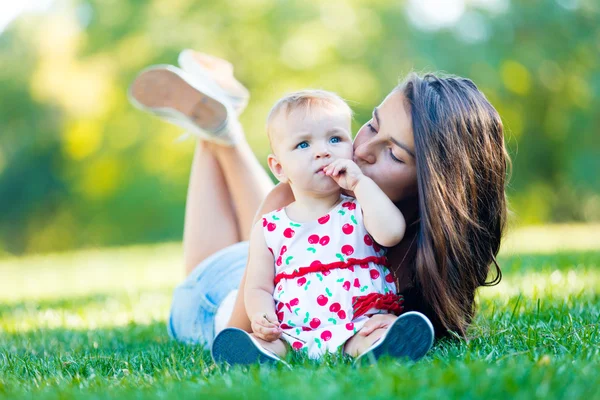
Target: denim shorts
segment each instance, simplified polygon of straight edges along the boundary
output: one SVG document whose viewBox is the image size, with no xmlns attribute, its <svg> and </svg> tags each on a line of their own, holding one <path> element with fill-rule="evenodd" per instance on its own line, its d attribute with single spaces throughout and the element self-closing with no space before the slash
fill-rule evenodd
<svg viewBox="0 0 600 400">
<path fill-rule="evenodd" d="M 168 324 L 169 336 L 181 342 L 211 344 L 215 335 L 214 325 L 215 315 L 220 304 L 231 291 L 239 288 L 247 262 L 249 247 L 249 242 L 241 242 L 222 249 L 201 262 L 184 281 L 175 289 Z"/>
</svg>

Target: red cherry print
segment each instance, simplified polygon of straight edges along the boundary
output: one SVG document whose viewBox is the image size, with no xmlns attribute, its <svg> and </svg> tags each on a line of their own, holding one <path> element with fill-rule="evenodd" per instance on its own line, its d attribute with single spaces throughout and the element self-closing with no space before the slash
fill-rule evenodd
<svg viewBox="0 0 600 400">
<path fill-rule="evenodd" d="M 293 328 L 289 325 L 285 323 L 281 323 L 280 325 L 281 329 L 290 329 Z"/>
<path fill-rule="evenodd" d="M 304 277 L 302 277 L 297 280 L 297 284 L 298 286 L 302 286 L 306 283 L 307 279 Z"/>
<path fill-rule="evenodd" d="M 319 242 L 319 236 L 315 234 L 308 236 L 308 241 L 310 245 L 315 244 Z"/>
<path fill-rule="evenodd" d="M 277 313 L 278 321 L 280 321 L 284 320 L 284 312 L 282 311 Z"/>
<path fill-rule="evenodd" d="M 355 278 L 353 285 L 355 287 L 359 288 L 360 286 L 360 282 L 358 278 Z"/>
<path fill-rule="evenodd" d="M 390 273 L 385 276 L 385 281 L 389 283 L 393 283 L 394 281 L 393 275 Z"/>
<path fill-rule="evenodd" d="M 367 246 L 371 246 L 373 245 L 373 241 L 369 234 L 368 234 L 364 236 L 364 242 Z"/>
<path fill-rule="evenodd" d="M 295 342 L 294 342 L 292 346 L 294 350 L 300 350 L 303 346 L 303 344 L 301 342 L 297 341 Z"/>
<path fill-rule="evenodd" d="M 354 228 L 351 224 L 345 224 L 344 226 L 343 224 L 342 230 L 344 234 L 349 235 L 353 232 Z"/>
<path fill-rule="evenodd" d="M 313 261 L 310 265 L 312 267 L 318 266 L 322 265 L 321 261 L 317 260 Z"/>
<path fill-rule="evenodd" d="M 283 289 L 281 284 L 280 286 L 279 284 L 278 289 L 278 291 L 281 291 Z"/>
<path fill-rule="evenodd" d="M 348 322 L 345 326 L 347 330 L 353 330 L 354 328 L 354 323 L 350 322 L 349 324 Z"/>
<path fill-rule="evenodd" d="M 377 243 L 373 243 L 373 249 L 377 252 L 379 252 L 381 250 L 379 245 Z"/>
<path fill-rule="evenodd" d="M 345 281 L 343 285 L 343 288 L 347 291 L 349 291 L 351 285 L 350 281 Z"/>
<path fill-rule="evenodd" d="M 331 272 L 331 270 L 324 270 L 326 271 L 322 271 L 323 276 L 328 276 Z"/>
<path fill-rule="evenodd" d="M 298 305 L 299 303 L 299 299 L 297 298 L 293 298 L 295 299 L 290 300 L 289 305 L 293 307 Z"/>
<path fill-rule="evenodd" d="M 322 246 L 326 246 L 330 241 L 329 235 L 328 237 L 327 235 L 320 238 L 319 242 Z"/>
<path fill-rule="evenodd" d="M 279 256 L 276 262 L 277 267 L 278 266 L 281 266 L 282 262 L 282 258 L 283 257 Z"/>
<path fill-rule="evenodd" d="M 303 326 L 302 327 L 302 331 L 311 331 L 312 329 L 311 327 Z"/>
<path fill-rule="evenodd" d="M 320 224 L 324 224 L 328 222 L 330 218 L 330 215 L 328 214 L 318 219 L 318 223 Z"/>
<path fill-rule="evenodd" d="M 291 307 L 289 303 L 285 303 L 285 305 L 289 311 L 289 312 L 293 312 L 292 311 Z"/>
<path fill-rule="evenodd" d="M 279 311 L 283 308 L 284 304 L 283 302 L 279 302 L 277 305 L 276 310 Z"/>
<path fill-rule="evenodd" d="M 379 278 L 380 274 L 376 269 L 371 269 L 370 272 L 371 279 L 375 280 L 375 279 Z"/>
<path fill-rule="evenodd" d="M 276 229 L 276 225 L 272 222 L 267 224 L 267 230 L 270 232 L 275 230 Z"/>
<path fill-rule="evenodd" d="M 274 257 L 274 253 L 272 249 L 273 248 L 268 247 L 268 249 L 271 253 Z"/>
<path fill-rule="evenodd" d="M 337 313 L 341 308 L 341 307 L 340 303 L 336 302 L 336 303 L 331 304 L 329 310 L 331 311 L 329 312 L 333 312 Z"/>
<path fill-rule="evenodd" d="M 328 330 L 326 330 L 322 332 L 320 336 L 323 341 L 329 341 L 332 337 L 332 333 Z"/>
<path fill-rule="evenodd" d="M 338 318 L 343 320 L 344 319 L 346 318 L 346 312 L 344 310 L 340 310 L 338 313 Z"/>
<path fill-rule="evenodd" d="M 350 245 L 343 245 L 341 249 L 341 253 L 347 256 L 349 256 L 354 253 L 354 248 Z"/>
<path fill-rule="evenodd" d="M 346 202 L 342 204 L 342 207 L 347 208 L 350 210 L 352 210 L 356 209 L 356 204 L 352 202 Z"/>
<path fill-rule="evenodd" d="M 370 266 L 366 263 L 362 263 L 364 264 L 360 264 L 360 268 L 364 269 L 368 269 L 369 267 Z"/>
<path fill-rule="evenodd" d="M 284 231 L 283 235 L 287 238 L 290 238 L 294 236 L 295 232 L 293 229 L 289 228 L 288 228 Z"/>
<path fill-rule="evenodd" d="M 310 322 L 309 324 L 312 329 L 316 329 L 320 326 L 321 322 L 318 318 L 313 318 Z"/>
<path fill-rule="evenodd" d="M 267 218 L 262 218 L 262 221 L 263 227 L 266 227 L 268 223 L 266 219 Z"/>
<path fill-rule="evenodd" d="M 280 250 L 280 255 L 286 254 L 285 253 L 287 250 L 287 248 L 284 244 Z"/>
<path fill-rule="evenodd" d="M 319 295 L 317 299 L 317 303 L 321 306 L 325 306 L 327 304 L 328 300 L 328 298 L 324 295 Z"/>
</svg>

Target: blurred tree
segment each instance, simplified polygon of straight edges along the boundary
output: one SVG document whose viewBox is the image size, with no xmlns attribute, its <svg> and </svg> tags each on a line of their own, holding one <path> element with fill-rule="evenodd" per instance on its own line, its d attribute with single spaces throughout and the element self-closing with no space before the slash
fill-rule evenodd
<svg viewBox="0 0 600 400">
<path fill-rule="evenodd" d="M 507 127 L 507 139 L 514 165 L 509 195 L 519 223 L 600 220 L 600 138 L 597 134 L 600 85 L 600 6 L 594 0 L 532 0 L 526 1 L 470 0 L 454 24 L 429 29 L 423 17 L 407 11 L 402 2 L 380 0 L 286 1 L 256 0 L 209 2 L 116 0 L 56 1 L 51 12 L 44 15 L 21 17 L 0 36 L 0 253 L 38 252 L 83 247 L 174 240 L 181 238 L 186 186 L 193 147 L 191 142 L 175 143 L 180 130 L 132 108 L 126 98 L 126 88 L 140 69 L 155 63 L 175 63 L 179 50 L 191 47 L 224 57 L 234 62 L 237 77 L 251 89 L 252 99 L 241 120 L 258 157 L 264 161 L 269 150 L 263 130 L 265 117 L 272 103 L 287 91 L 308 87 L 319 87 L 338 92 L 349 101 L 356 112 L 355 129 L 368 119 L 372 109 L 408 71 L 445 71 L 472 78 L 498 109 Z"/>
</svg>

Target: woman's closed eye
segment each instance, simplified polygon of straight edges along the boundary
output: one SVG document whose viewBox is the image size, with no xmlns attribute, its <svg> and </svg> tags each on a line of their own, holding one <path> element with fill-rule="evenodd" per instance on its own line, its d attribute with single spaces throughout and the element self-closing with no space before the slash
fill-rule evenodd
<svg viewBox="0 0 600 400">
<path fill-rule="evenodd" d="M 395 156 L 393 153 L 392 149 L 390 147 L 389 151 L 390 157 L 391 157 L 393 161 L 400 163 L 404 163 L 405 162 Z"/>
<path fill-rule="evenodd" d="M 370 131 L 376 134 L 378 133 L 377 131 L 371 123 L 368 123 L 367 125 Z"/>
</svg>

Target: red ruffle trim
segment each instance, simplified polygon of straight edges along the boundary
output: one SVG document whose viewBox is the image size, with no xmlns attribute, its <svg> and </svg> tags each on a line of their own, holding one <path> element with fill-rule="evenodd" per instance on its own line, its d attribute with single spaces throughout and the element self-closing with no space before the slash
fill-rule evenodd
<svg viewBox="0 0 600 400">
<path fill-rule="evenodd" d="M 373 293 L 366 295 L 353 297 L 352 301 L 354 313 L 353 318 L 354 319 L 363 315 L 372 309 L 386 310 L 393 314 L 398 315 L 402 312 L 404 299 L 401 295 L 397 295 L 393 293 L 382 294 L 380 293 Z"/>
<path fill-rule="evenodd" d="M 370 256 L 362 259 L 358 259 L 350 258 L 343 262 L 341 261 L 325 264 L 313 265 L 306 267 L 302 267 L 291 273 L 280 273 L 275 276 L 274 283 L 276 286 L 282 279 L 291 279 L 301 277 L 309 273 L 326 272 L 335 269 L 339 269 L 350 268 L 356 265 L 364 264 L 372 262 L 381 265 L 388 266 L 387 258 L 383 256 Z"/>
</svg>

